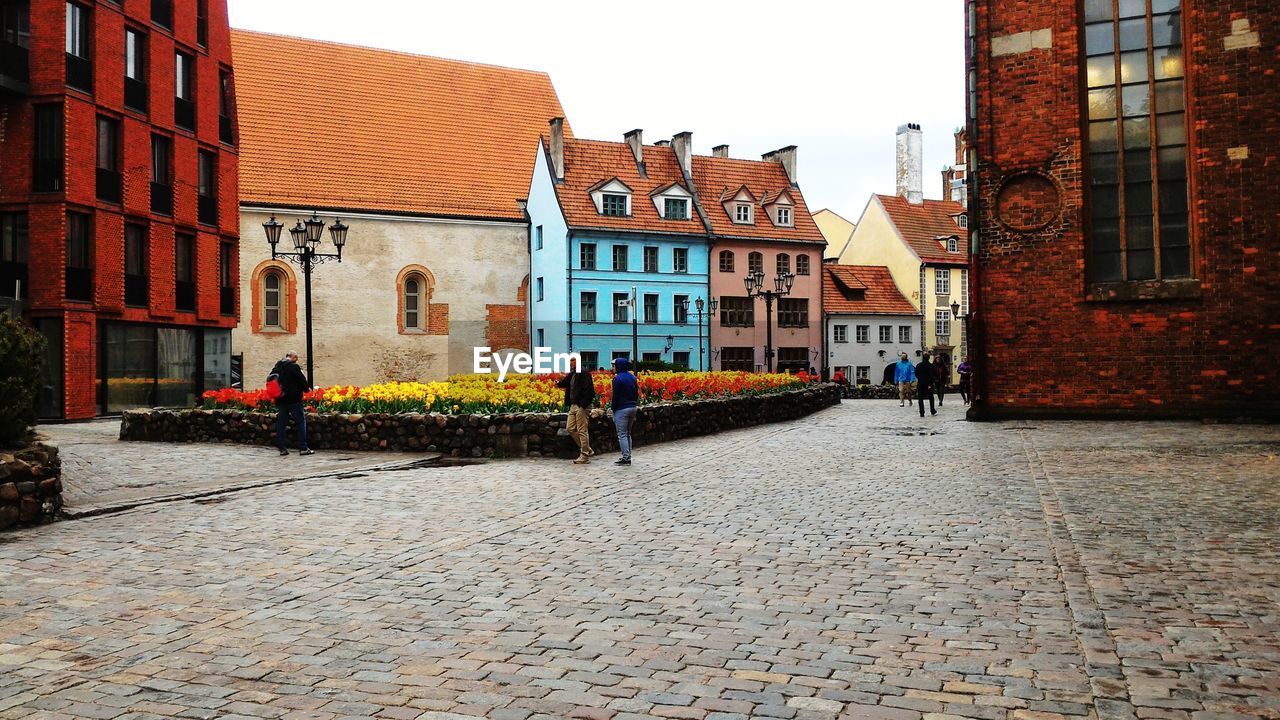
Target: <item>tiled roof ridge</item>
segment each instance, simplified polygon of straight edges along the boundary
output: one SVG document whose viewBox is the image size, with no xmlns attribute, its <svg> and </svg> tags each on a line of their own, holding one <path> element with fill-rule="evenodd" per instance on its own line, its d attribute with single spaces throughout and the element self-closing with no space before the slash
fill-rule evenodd
<svg viewBox="0 0 1280 720">
<path fill-rule="evenodd" d="M 940 199 L 924 198 L 922 205 L 912 205 L 912 207 L 920 207 L 931 204 L 938 205 L 952 205 L 960 209 L 961 213 L 965 210 L 965 206 L 957 201 Z M 909 203 L 906 199 L 899 195 L 884 193 L 875 193 L 876 197 L 881 199 L 898 200 Z"/>
<path fill-rule="evenodd" d="M 474 61 L 379 47 L 362 44 L 285 35 L 270 32 L 233 27 L 231 33 L 273 38 L 300 44 L 307 44 L 331 47 L 352 49 L 421 60 L 423 59 L 458 65 L 462 65 L 550 77 L 550 73 L 547 71 Z"/>
</svg>

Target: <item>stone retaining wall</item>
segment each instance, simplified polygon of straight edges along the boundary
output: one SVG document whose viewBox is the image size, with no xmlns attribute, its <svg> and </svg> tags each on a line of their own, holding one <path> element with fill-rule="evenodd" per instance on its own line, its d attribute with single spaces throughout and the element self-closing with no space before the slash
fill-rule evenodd
<svg viewBox="0 0 1280 720">
<path fill-rule="evenodd" d="M 0 531 L 21 526 L 42 524 L 55 520 L 62 506 L 61 466 L 57 448 L 37 442 L 25 448 L 11 452 L 0 452 Z"/>
<path fill-rule="evenodd" d="M 421 451 L 440 452 L 456 456 L 487 457 L 572 457 L 576 450 L 566 431 L 566 414 L 531 413 L 487 415 L 389 414 L 348 415 L 344 414 L 308 414 L 309 445 L 315 449 Z M 640 407 L 632 435 L 637 446 L 720 432 L 726 430 L 800 418 L 840 402 L 840 390 L 836 385 L 826 384 L 770 395 L 648 405 Z M 226 410 L 156 410 L 127 411 L 122 418 L 120 440 L 171 442 L 200 442 L 275 445 L 275 415 Z M 590 429 L 593 449 L 604 453 L 618 448 L 612 416 L 605 410 L 593 410 Z"/>
</svg>

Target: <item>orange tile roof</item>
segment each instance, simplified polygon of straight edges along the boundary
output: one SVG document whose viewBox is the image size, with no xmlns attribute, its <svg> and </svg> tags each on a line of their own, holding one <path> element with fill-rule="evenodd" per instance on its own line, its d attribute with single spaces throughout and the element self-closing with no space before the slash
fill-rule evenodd
<svg viewBox="0 0 1280 720">
<path fill-rule="evenodd" d="M 922 205 L 913 205 L 901 196 L 889 195 L 876 195 L 878 199 L 907 243 L 923 261 L 941 264 L 968 265 L 968 232 L 956 223 L 955 216 L 965 212 L 965 207 L 958 202 L 925 199 Z M 947 237 L 954 236 L 959 237 L 958 252 L 952 254 L 936 239 L 941 236 Z"/>
<path fill-rule="evenodd" d="M 830 265 L 824 265 L 823 282 L 823 308 L 825 313 L 836 314 L 916 315 L 920 313 L 898 289 L 887 267 L 880 266 Z"/>
<path fill-rule="evenodd" d="M 531 149 L 551 118 L 564 114 L 549 76 L 545 73 L 238 30 L 232 32 L 240 137 L 240 187 L 242 203 L 516 220 L 524 219 L 516 200 L 526 197 L 534 161 Z"/>
<path fill-rule="evenodd" d="M 662 217 L 650 196 L 654 191 L 678 183 L 684 185 L 677 158 L 671 147 L 646 145 L 641 150 L 647 176 L 641 176 L 630 147 L 627 143 L 566 138 L 564 145 L 565 165 L 565 182 L 556 186 L 556 192 L 570 227 L 705 235 L 706 229 L 692 205 L 689 220 L 669 220 Z M 630 217 L 606 216 L 599 213 L 590 195 L 591 190 L 615 178 L 632 190 L 632 213 Z"/>
<path fill-rule="evenodd" d="M 801 241 L 825 244 L 825 239 L 814 222 L 801 192 L 791 187 L 783 166 L 776 162 L 702 156 L 693 156 L 693 178 L 714 233 L 723 237 Z M 754 212 L 754 225 L 735 224 L 720 200 L 736 193 L 742 186 L 746 186 L 753 196 L 759 199 Z M 777 197 L 784 190 L 788 190 L 795 203 L 793 210 L 793 227 L 778 227 L 773 224 L 760 203 Z"/>
</svg>

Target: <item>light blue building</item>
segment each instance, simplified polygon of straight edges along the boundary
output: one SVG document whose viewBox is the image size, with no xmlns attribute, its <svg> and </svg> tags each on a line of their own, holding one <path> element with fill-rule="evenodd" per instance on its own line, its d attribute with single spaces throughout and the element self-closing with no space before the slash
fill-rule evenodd
<svg viewBox="0 0 1280 720">
<path fill-rule="evenodd" d="M 561 120 L 552 120 L 550 136 L 540 141 L 527 203 L 530 226 L 530 340 L 535 347 L 549 347 L 555 352 L 580 352 L 587 368 L 607 367 L 615 356 L 633 357 L 633 347 L 640 360 L 660 360 L 697 369 L 709 344 L 707 324 L 699 327 L 696 302 L 709 296 L 709 252 L 707 227 L 691 191 L 690 174 L 691 150 L 689 133 L 678 135 L 671 143 L 643 146 L 639 130 L 630 132 L 623 143 L 566 139 Z"/>
</svg>

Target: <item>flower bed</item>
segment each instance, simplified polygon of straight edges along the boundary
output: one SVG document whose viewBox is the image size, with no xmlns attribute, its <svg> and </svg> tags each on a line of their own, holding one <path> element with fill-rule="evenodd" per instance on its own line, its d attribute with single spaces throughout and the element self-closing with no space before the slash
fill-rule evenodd
<svg viewBox="0 0 1280 720">
<path fill-rule="evenodd" d="M 495 375 L 455 375 L 442 382 L 394 382 L 361 387 L 339 385 L 315 390 L 303 396 L 308 411 L 320 413 L 404 413 L 487 414 L 529 412 L 557 412 L 563 409 L 564 391 L 556 386 L 562 375 L 517 375 L 499 383 Z M 803 387 L 812 380 L 807 375 L 759 374 L 740 372 L 655 372 L 638 375 L 639 404 L 761 395 Z M 205 392 L 202 398 L 204 408 L 252 411 L 275 406 L 259 390 L 246 392 L 228 388 Z M 608 407 L 611 400 L 613 374 L 606 372 L 593 373 L 598 407 Z"/>
</svg>

